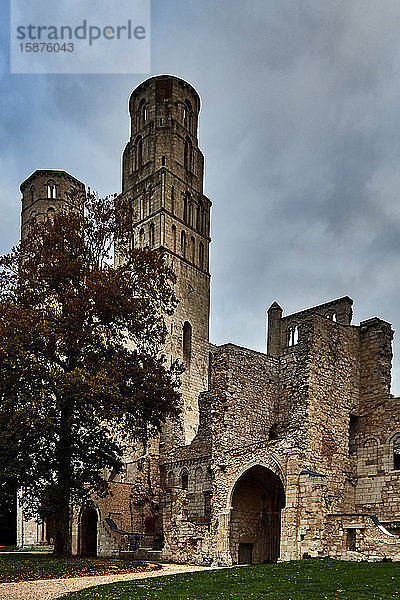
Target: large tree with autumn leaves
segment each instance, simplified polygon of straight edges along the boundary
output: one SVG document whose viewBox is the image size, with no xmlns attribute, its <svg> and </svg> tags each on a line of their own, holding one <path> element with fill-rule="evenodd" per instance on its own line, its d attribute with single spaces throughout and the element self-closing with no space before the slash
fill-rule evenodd
<svg viewBox="0 0 400 600">
<path fill-rule="evenodd" d="M 69 511 L 72 503 L 81 502 L 90 495 L 107 493 L 107 485 L 102 476 L 105 467 L 119 471 L 124 448 L 120 432 L 126 432 L 133 439 L 142 440 L 154 434 L 166 419 L 177 414 L 179 403 L 179 370 L 175 365 L 167 368 L 162 352 L 166 331 L 164 316 L 172 313 L 176 303 L 173 289 L 174 277 L 159 251 L 135 250 L 124 244 L 119 249 L 125 254 L 117 267 L 111 264 L 113 238 L 117 232 L 113 198 L 101 199 L 90 193 L 87 198 L 84 214 L 62 213 L 32 226 L 20 245 L 0 259 L 0 479 L 22 489 L 27 510 L 40 504 L 42 510 L 55 517 L 55 553 L 69 554 Z"/>
</svg>

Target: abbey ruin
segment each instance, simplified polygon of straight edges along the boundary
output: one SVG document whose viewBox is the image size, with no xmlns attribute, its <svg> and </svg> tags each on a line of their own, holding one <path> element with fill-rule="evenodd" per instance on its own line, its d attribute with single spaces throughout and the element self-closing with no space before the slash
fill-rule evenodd
<svg viewBox="0 0 400 600">
<path fill-rule="evenodd" d="M 135 89 L 130 98 L 131 135 L 123 153 L 122 196 L 132 205 L 134 216 L 132 246 L 162 249 L 177 275 L 178 308 L 168 323 L 169 335 L 164 354 L 185 364 L 182 386 L 183 410 L 179 424 L 166 426 L 160 437 L 150 443 L 144 455 L 133 447 L 121 474 L 108 473 L 112 495 L 72 509 L 71 542 L 74 554 L 127 555 L 145 559 L 215 565 L 268 562 L 306 557 L 331 557 L 349 560 L 400 560 L 400 400 L 390 395 L 392 325 L 377 317 L 352 325 L 352 301 L 348 296 L 287 316 L 276 302 L 268 309 L 268 341 L 266 354 L 232 344 L 213 346 L 209 340 L 210 283 L 209 258 L 211 201 L 203 194 L 203 158 L 197 138 L 200 97 L 191 85 L 171 75 L 150 78 Z M 70 188 L 84 190 L 83 184 L 65 172 L 40 170 L 32 174 L 22 185 L 22 229 L 33 215 L 41 216 L 61 209 Z M 18 545 L 22 548 L 51 546 L 51 529 L 37 520 L 25 520 L 19 507 Z"/>
</svg>

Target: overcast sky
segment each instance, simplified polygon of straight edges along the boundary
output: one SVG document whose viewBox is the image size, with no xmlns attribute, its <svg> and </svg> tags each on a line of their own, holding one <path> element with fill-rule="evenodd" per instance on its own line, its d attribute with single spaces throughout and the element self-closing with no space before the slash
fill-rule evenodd
<svg viewBox="0 0 400 600">
<path fill-rule="evenodd" d="M 170 73 L 190 81 L 201 95 L 200 144 L 206 159 L 205 192 L 213 202 L 211 267 L 212 277 L 211 341 L 218 343 L 229 341 L 261 351 L 265 350 L 265 310 L 276 299 L 286 314 L 345 295 L 354 298 L 354 323 L 376 315 L 390 322 L 400 331 L 399 281 L 400 269 L 400 6 L 399 0 L 152 0 L 152 75 Z M 37 168 L 64 169 L 104 194 L 120 191 L 120 156 L 129 135 L 128 94 L 146 75 L 10 75 L 8 64 L 8 1 L 2 0 L 1 8 L 0 213 L 0 252 L 5 252 L 18 238 L 20 202 L 19 184 Z M 400 395 L 400 344 L 395 342 L 395 378 L 392 392 Z"/>
</svg>

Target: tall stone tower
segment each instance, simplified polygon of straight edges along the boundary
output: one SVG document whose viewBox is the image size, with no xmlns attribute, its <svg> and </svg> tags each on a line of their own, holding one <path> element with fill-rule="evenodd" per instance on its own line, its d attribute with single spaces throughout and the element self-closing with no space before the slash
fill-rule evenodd
<svg viewBox="0 0 400 600">
<path fill-rule="evenodd" d="M 25 237 L 29 223 L 37 222 L 54 214 L 66 210 L 79 212 L 83 210 L 83 202 L 85 191 L 85 185 L 74 177 L 64 171 L 52 170 L 37 170 L 21 184 L 20 188 L 22 195 L 21 228 L 21 240 Z"/>
<path fill-rule="evenodd" d="M 198 394 L 208 388 L 210 279 L 209 271 L 210 213 L 211 202 L 203 193 L 204 157 L 198 146 L 197 130 L 200 101 L 198 94 L 190 84 L 176 77 L 164 75 L 148 79 L 135 89 L 130 98 L 131 135 L 123 154 L 122 197 L 131 207 L 132 221 L 132 246 L 163 249 L 177 277 L 176 293 L 180 303 L 168 324 L 169 334 L 165 350 L 170 360 L 178 359 L 184 363 L 185 371 L 182 378 L 183 414 L 180 426 L 166 442 L 177 444 L 189 443 L 195 435 L 198 424 Z"/>
</svg>

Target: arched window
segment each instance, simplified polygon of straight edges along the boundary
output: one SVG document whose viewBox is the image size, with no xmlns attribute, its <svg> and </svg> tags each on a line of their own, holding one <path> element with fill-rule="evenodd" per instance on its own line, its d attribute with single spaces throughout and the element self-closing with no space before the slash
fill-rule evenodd
<svg viewBox="0 0 400 600">
<path fill-rule="evenodd" d="M 56 198 L 56 187 L 55 182 L 51 180 L 52 181 L 48 181 L 47 186 L 47 197 L 48 199 L 52 199 Z"/>
<path fill-rule="evenodd" d="M 135 168 L 137 169 L 141 168 L 141 167 L 143 163 L 143 141 L 141 137 L 140 136 L 136 139 L 135 146 Z"/>
<path fill-rule="evenodd" d="M 325 316 L 330 320 L 334 322 L 337 322 L 337 316 L 335 311 L 328 311 Z"/>
<path fill-rule="evenodd" d="M 201 493 L 203 489 L 203 470 L 201 467 L 197 467 L 195 471 L 195 492 L 199 492 Z"/>
<path fill-rule="evenodd" d="M 183 326 L 183 359 L 186 367 L 190 367 L 191 354 L 192 342 L 192 328 L 191 324 L 186 320 Z"/>
<path fill-rule="evenodd" d="M 204 207 L 202 201 L 200 201 L 197 207 L 196 214 L 196 228 L 199 232 L 203 233 L 204 215 Z"/>
<path fill-rule="evenodd" d="M 191 261 L 194 265 L 195 261 L 195 240 L 193 236 L 191 238 Z"/>
<path fill-rule="evenodd" d="M 143 227 L 140 231 L 139 236 L 139 244 L 141 249 L 143 249 L 145 245 L 145 237 L 144 230 Z"/>
<path fill-rule="evenodd" d="M 184 152 L 184 168 L 190 171 L 192 168 L 192 145 L 190 139 L 187 137 L 185 141 Z"/>
<path fill-rule="evenodd" d="M 184 258 L 186 257 L 186 234 L 184 230 L 182 230 L 181 235 L 181 252 Z"/>
<path fill-rule="evenodd" d="M 172 225 L 172 240 L 173 250 L 176 254 L 177 247 L 176 230 L 176 226 L 174 225 Z"/>
<path fill-rule="evenodd" d="M 400 433 L 398 433 L 393 437 L 392 441 L 393 447 L 393 469 L 396 470 L 400 470 Z"/>
<path fill-rule="evenodd" d="M 188 218 L 188 222 L 191 227 L 193 226 L 193 205 L 191 201 L 190 196 L 188 196 L 189 207 Z"/>
<path fill-rule="evenodd" d="M 287 334 L 287 343 L 288 347 L 292 347 L 298 343 L 298 337 L 299 335 L 298 330 L 298 326 L 294 324 L 288 327 Z"/>
<path fill-rule="evenodd" d="M 189 489 L 188 488 L 188 472 L 186 468 L 182 469 L 180 477 L 181 483 L 181 488 L 185 490 Z"/>
<path fill-rule="evenodd" d="M 149 227 L 149 243 L 151 248 L 153 248 L 155 244 L 155 227 L 154 223 L 151 223 Z"/>
<path fill-rule="evenodd" d="M 200 242 L 199 245 L 199 265 L 201 269 L 204 269 L 204 246 L 202 242 Z"/>
<path fill-rule="evenodd" d="M 175 193 L 174 186 L 172 186 L 171 191 L 171 213 L 174 214 L 175 204 L 174 202 L 175 198 L 174 199 Z"/>
<path fill-rule="evenodd" d="M 184 199 L 184 206 L 183 219 L 185 223 L 187 222 L 188 210 L 188 196 L 189 195 L 185 194 Z"/>
<path fill-rule="evenodd" d="M 192 106 L 189 100 L 185 100 L 184 113 L 184 124 L 190 131 L 192 127 Z"/>
<path fill-rule="evenodd" d="M 175 482 L 175 478 L 173 470 L 168 473 L 167 480 L 167 486 L 170 487 L 174 487 Z"/>
<path fill-rule="evenodd" d="M 148 118 L 148 106 L 146 103 L 145 99 L 140 100 L 139 109 L 138 111 L 139 115 L 139 123 L 141 120 L 141 124 L 143 125 L 147 122 Z"/>
</svg>

